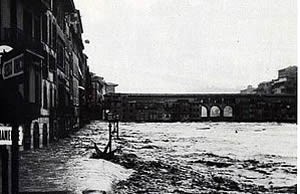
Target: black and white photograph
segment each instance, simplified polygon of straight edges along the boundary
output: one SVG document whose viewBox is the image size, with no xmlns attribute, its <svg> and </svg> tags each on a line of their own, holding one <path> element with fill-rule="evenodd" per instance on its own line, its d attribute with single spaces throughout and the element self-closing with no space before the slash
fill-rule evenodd
<svg viewBox="0 0 300 194">
<path fill-rule="evenodd" d="M 297 0 L 0 0 L 0 194 L 194 194 L 211 193 L 232 194 L 297 193 L 297 144 L 298 99 L 297 94 L 297 25 Z"/>
</svg>

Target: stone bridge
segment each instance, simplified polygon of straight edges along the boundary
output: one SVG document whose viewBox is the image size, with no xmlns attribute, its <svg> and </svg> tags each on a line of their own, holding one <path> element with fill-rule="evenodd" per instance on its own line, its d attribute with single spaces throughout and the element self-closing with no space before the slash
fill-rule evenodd
<svg viewBox="0 0 300 194">
<path fill-rule="evenodd" d="M 268 95 L 246 94 L 144 94 L 122 93 L 118 93 L 114 94 L 105 95 L 105 109 L 106 109 L 119 115 L 122 121 L 205 121 L 227 121 L 262 122 L 267 121 L 290 122 L 296 122 L 297 118 L 297 97 L 294 95 Z"/>
</svg>

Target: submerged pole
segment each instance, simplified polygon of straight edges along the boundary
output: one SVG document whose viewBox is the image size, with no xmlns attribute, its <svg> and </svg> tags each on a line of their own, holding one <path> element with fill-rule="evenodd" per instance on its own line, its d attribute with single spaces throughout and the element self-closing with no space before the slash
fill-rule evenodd
<svg viewBox="0 0 300 194">
<path fill-rule="evenodd" d="M 117 139 L 119 139 L 119 121 L 116 121 L 116 125 L 117 133 Z"/>
<path fill-rule="evenodd" d="M 109 123 L 109 140 L 108 144 L 109 150 L 109 154 L 112 150 L 112 126 L 110 121 Z"/>
</svg>

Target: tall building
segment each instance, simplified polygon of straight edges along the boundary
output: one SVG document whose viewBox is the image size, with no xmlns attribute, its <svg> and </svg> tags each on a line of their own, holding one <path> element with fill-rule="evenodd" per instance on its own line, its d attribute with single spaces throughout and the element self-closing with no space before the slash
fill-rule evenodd
<svg viewBox="0 0 300 194">
<path fill-rule="evenodd" d="M 86 58 L 83 53 L 84 47 L 81 36 L 83 32 L 80 16 L 80 12 L 76 10 L 72 0 L 68 0 L 62 1 L 58 0 L 38 1 L 5 0 L 1 2 L 1 26 L 0 35 L 1 45 L 7 45 L 13 48 L 11 52 L 3 54 L 1 68 L 2 72 L 1 81 L 3 88 L 14 88 L 19 91 L 26 102 L 31 106 L 29 111 L 39 116 L 33 120 L 28 119 L 24 125 L 24 145 L 25 149 L 42 147 L 45 146 L 53 139 L 64 135 L 66 131 L 79 127 L 79 91 L 81 79 L 83 79 L 82 69 L 86 69 Z"/>
<path fill-rule="evenodd" d="M 105 94 L 114 93 L 115 93 L 115 89 L 118 85 L 119 84 L 115 84 L 110 82 L 105 82 Z"/>
<path fill-rule="evenodd" d="M 278 79 L 274 80 L 272 88 L 272 93 L 277 94 L 297 94 L 297 66 L 292 66 L 285 68 L 278 71 Z"/>
<path fill-rule="evenodd" d="M 82 39 L 83 30 L 81 21 L 80 12 L 75 8 L 73 0 L 0 0 L 0 48 L 10 48 L 10 51 L 4 52 L 0 49 L 1 56 L 0 71 L 1 113 L 0 118 L 0 122 L 10 124 L 21 125 L 24 137 L 21 146 L 25 149 L 39 148 L 48 145 L 49 142 L 64 135 L 74 129 L 79 128 L 80 120 L 80 111 L 81 109 L 80 102 L 85 102 L 87 92 L 79 92 L 86 89 L 89 82 L 88 74 L 87 57 L 83 53 L 84 46 Z M 8 172 L 6 167 L 2 165 L 8 163 L 11 148 L 0 146 L 1 153 L 9 153 L 5 157 L 1 155 L 0 167 L 2 171 Z M 4 193 L 11 193 L 15 191 L 7 185 L 11 184 L 9 175 L 1 176 L 2 186 L 0 189 Z M 19 117 L 14 115 L 23 113 Z M 9 111 L 15 113 L 10 115 Z M 15 157 L 13 152 L 11 157 Z M 15 133 L 14 130 L 10 133 Z"/>
<path fill-rule="evenodd" d="M 286 94 L 297 95 L 297 66 L 289 66 L 289 67 L 281 69 L 278 72 L 278 78 L 270 81 L 267 81 L 259 83 L 258 87 L 254 88 L 250 85 L 249 84 L 248 88 L 240 91 L 241 94 Z"/>
</svg>

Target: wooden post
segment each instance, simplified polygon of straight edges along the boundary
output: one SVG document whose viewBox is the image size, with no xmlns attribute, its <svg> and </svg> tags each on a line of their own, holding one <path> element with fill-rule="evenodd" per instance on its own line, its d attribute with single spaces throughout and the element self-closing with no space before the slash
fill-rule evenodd
<svg viewBox="0 0 300 194">
<path fill-rule="evenodd" d="M 109 140 L 108 144 L 109 150 L 109 154 L 112 150 L 112 126 L 110 121 L 109 123 Z"/>
<path fill-rule="evenodd" d="M 12 127 L 12 153 L 11 160 L 12 174 L 11 178 L 12 184 L 11 183 L 12 189 L 12 194 L 16 194 L 18 193 L 19 181 L 19 125 L 17 124 L 13 124 Z"/>
</svg>

